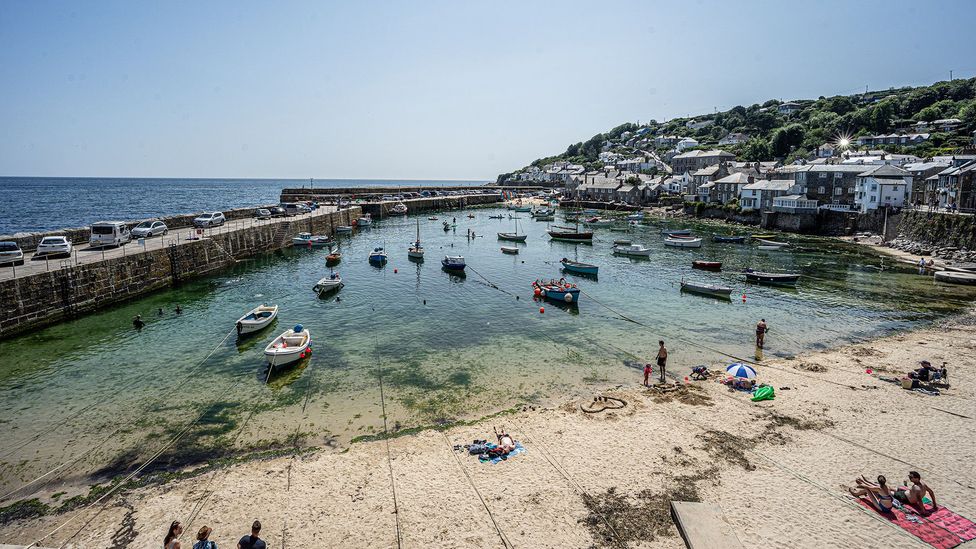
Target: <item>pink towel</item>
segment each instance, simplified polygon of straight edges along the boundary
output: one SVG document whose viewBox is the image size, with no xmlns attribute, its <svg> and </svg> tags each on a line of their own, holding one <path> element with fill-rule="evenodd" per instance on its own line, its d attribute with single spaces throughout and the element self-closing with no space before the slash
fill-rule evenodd
<svg viewBox="0 0 976 549">
<path fill-rule="evenodd" d="M 951 549 L 966 541 L 976 539 L 976 524 L 944 507 L 940 507 L 937 511 L 921 516 L 913 511 L 909 513 L 895 507 L 890 513 L 878 514 L 936 549 Z M 869 502 L 861 498 L 854 498 L 859 504 L 877 513 L 877 509 Z"/>
</svg>

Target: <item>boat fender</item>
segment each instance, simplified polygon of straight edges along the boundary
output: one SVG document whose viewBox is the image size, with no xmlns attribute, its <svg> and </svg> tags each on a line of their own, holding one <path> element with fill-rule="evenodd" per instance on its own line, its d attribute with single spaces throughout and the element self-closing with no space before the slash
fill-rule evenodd
<svg viewBox="0 0 976 549">
<path fill-rule="evenodd" d="M 534 290 L 534 296 L 536 297 L 540 297 L 542 293 L 542 291 L 540 288 L 536 287 Z"/>
<path fill-rule="evenodd" d="M 566 293 L 564 296 L 564 298 L 565 302 L 570 303 L 572 303 L 573 299 L 573 297 L 571 293 Z"/>
</svg>

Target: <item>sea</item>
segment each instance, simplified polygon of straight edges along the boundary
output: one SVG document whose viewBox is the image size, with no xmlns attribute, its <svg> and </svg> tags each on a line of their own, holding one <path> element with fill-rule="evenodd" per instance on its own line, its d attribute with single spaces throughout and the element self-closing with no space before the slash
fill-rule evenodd
<svg viewBox="0 0 976 549">
<path fill-rule="evenodd" d="M 445 180 L 318 179 L 186 179 L 150 178 L 21 177 L 0 177 L 0 188 L 3 198 L 0 202 L 0 235 L 48 231 L 85 226 L 101 220 L 138 220 L 154 217 L 194 213 L 210 210 L 223 210 L 277 203 L 281 189 L 313 185 L 317 188 L 342 187 L 448 186 L 481 185 L 487 181 Z"/>
</svg>

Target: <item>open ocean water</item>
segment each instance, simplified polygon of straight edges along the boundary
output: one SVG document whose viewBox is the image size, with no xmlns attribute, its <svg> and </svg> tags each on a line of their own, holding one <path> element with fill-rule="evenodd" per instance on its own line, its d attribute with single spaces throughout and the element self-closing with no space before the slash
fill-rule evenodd
<svg viewBox="0 0 976 549">
<path fill-rule="evenodd" d="M 207 210 L 223 210 L 277 203 L 282 188 L 309 186 L 309 179 L 209 179 L 22 177 L 0 177 L 0 236 L 26 232 L 38 232 L 86 226 L 90 223 L 105 220 L 129 221 L 155 217 L 199 212 Z M 484 181 L 439 180 L 435 181 L 414 180 L 314 179 L 314 186 L 318 188 L 363 186 L 451 186 L 484 184 Z"/>
</svg>

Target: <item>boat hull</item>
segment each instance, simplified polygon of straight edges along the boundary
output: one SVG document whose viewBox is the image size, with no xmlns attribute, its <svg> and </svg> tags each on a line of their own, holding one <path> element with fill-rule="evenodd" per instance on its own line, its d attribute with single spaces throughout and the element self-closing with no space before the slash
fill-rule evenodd
<svg viewBox="0 0 976 549">
<path fill-rule="evenodd" d="M 714 242 L 727 243 L 743 243 L 746 237 L 742 236 L 714 236 L 713 239 Z"/>
<path fill-rule="evenodd" d="M 525 242 L 528 235 L 519 235 L 512 233 L 497 233 L 498 239 L 501 240 L 517 242 Z"/>
<path fill-rule="evenodd" d="M 236 324 L 238 336 L 242 336 L 258 332 L 270 326 L 276 318 L 278 313 L 278 307 L 276 306 L 267 309 L 256 308 L 251 311 L 239 319 Z"/>
<path fill-rule="evenodd" d="M 716 271 L 720 271 L 722 267 L 722 262 L 698 261 L 692 261 L 692 267 L 696 269 L 705 270 Z"/>
<path fill-rule="evenodd" d="M 667 238 L 664 242 L 665 246 L 684 248 L 700 248 L 702 245 L 702 240 L 699 238 L 694 239 L 682 238 Z"/>
<path fill-rule="evenodd" d="M 568 242 L 584 242 L 588 243 L 592 242 L 593 236 L 592 232 L 575 233 L 552 231 L 547 231 L 552 240 Z"/>
<path fill-rule="evenodd" d="M 598 275 L 599 266 L 595 265 L 591 265 L 568 261 L 562 261 L 561 263 L 565 271 L 579 274 L 592 275 Z"/>
<path fill-rule="evenodd" d="M 288 331 L 274 339 L 265 349 L 265 357 L 269 365 L 273 368 L 289 365 L 297 362 L 305 358 L 310 354 L 311 340 L 310 332 L 306 331 L 299 334 L 294 333 L 292 330 Z M 300 339 L 302 342 L 298 344 L 287 345 L 289 340 L 294 341 Z"/>
<path fill-rule="evenodd" d="M 800 275 L 791 275 L 771 273 L 746 272 L 746 280 L 750 282 L 769 285 L 788 286 L 795 286 L 799 279 Z"/>
<path fill-rule="evenodd" d="M 570 304 L 576 304 L 579 300 L 580 290 L 577 288 L 569 288 L 547 287 L 545 286 L 541 288 L 542 292 L 541 297 L 551 301 Z"/>
<path fill-rule="evenodd" d="M 723 299 L 729 299 L 733 288 L 681 282 L 680 288 L 681 286 L 681 291 Z"/>
<path fill-rule="evenodd" d="M 517 254 L 519 253 L 519 249 L 514 247 L 506 247 L 505 246 L 501 247 L 501 252 L 508 254 Z"/>
</svg>

